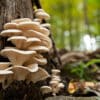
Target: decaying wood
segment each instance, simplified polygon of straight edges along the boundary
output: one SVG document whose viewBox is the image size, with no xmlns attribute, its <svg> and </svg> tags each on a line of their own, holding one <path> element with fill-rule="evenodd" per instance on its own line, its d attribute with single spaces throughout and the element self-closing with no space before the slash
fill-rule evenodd
<svg viewBox="0 0 100 100">
<path fill-rule="evenodd" d="M 45 100 L 100 100 L 100 97 L 72 97 L 62 96 L 59 96 L 55 97 L 50 97 Z"/>
<path fill-rule="evenodd" d="M 97 49 L 96 51 L 88 53 L 84 52 L 77 52 L 73 51 L 69 52 L 66 52 L 61 55 L 62 66 L 66 65 L 65 64 L 78 62 L 81 61 L 88 61 L 92 59 L 99 59 L 100 57 L 100 49 Z"/>
</svg>

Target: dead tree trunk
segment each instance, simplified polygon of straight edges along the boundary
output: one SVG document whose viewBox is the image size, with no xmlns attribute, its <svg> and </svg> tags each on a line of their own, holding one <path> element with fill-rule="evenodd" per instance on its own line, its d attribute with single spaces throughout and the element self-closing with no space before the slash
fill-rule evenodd
<svg viewBox="0 0 100 100">
<path fill-rule="evenodd" d="M 13 19 L 20 18 L 24 18 L 24 17 L 33 19 L 33 11 L 32 4 L 31 0 L 0 0 L 0 32 L 2 30 L 3 26 L 3 24 L 12 20 Z"/>
<path fill-rule="evenodd" d="M 33 17 L 33 9 L 32 4 L 36 1 L 34 0 L 35 1 L 31 0 L 0 0 L 0 33 L 3 29 L 3 25 L 8 22 L 9 22 L 14 19 L 21 18 L 29 18 L 33 19 L 34 15 Z M 41 94 L 39 90 L 39 88 L 41 85 L 41 83 L 33 84 L 31 83 L 28 85 L 22 81 L 20 82 L 16 82 L 18 81 L 14 82 L 13 82 L 7 89 L 3 90 L 0 84 L 0 100 L 42 100 Z M 2 49 L 1 47 L 2 43 L 5 48 L 4 39 L 3 37 L 3 40 L 1 36 L 0 39 L 0 49 Z M 0 56 L 0 61 L 5 61 L 5 59 Z"/>
</svg>

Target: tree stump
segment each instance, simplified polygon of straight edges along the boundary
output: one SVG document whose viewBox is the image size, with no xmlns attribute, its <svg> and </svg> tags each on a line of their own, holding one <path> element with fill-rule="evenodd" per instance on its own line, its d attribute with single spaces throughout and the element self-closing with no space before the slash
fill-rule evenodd
<svg viewBox="0 0 100 100">
<path fill-rule="evenodd" d="M 100 100 L 100 97 L 75 97 L 63 96 L 58 96 L 54 97 L 50 97 L 45 100 Z"/>
</svg>

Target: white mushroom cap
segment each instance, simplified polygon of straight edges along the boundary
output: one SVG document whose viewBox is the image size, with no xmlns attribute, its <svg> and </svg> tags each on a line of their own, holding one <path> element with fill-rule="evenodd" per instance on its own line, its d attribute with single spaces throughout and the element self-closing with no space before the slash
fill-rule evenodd
<svg viewBox="0 0 100 100">
<path fill-rule="evenodd" d="M 49 37 L 46 36 L 42 33 L 38 32 L 34 30 L 28 30 L 24 32 L 23 35 L 27 37 L 35 37 L 41 39 L 47 40 Z"/>
<path fill-rule="evenodd" d="M 40 65 L 44 65 L 47 64 L 47 59 L 45 59 L 42 55 L 38 54 L 34 55 L 31 59 L 27 60 L 24 64 L 26 66 L 30 64 L 37 63 Z"/>
<path fill-rule="evenodd" d="M 19 18 L 21 19 L 17 19 L 10 21 L 13 23 L 17 23 L 18 24 L 22 22 L 31 22 L 32 20 L 28 18 Z"/>
<path fill-rule="evenodd" d="M 43 46 L 31 46 L 27 48 L 29 49 L 27 50 L 31 50 L 36 51 L 42 53 L 40 52 L 44 53 L 42 52 L 48 52 L 49 50 L 47 47 Z"/>
<path fill-rule="evenodd" d="M 29 71 L 27 67 L 22 66 L 18 66 L 17 65 L 13 66 L 5 70 L 9 70 L 13 71 L 14 75 L 13 73 L 13 79 L 15 80 L 22 81 L 20 80 L 25 80 L 30 71 Z"/>
<path fill-rule="evenodd" d="M 40 46 L 44 46 L 48 48 L 49 49 L 51 49 L 52 45 L 52 44 L 51 40 L 49 39 L 51 41 L 46 40 L 42 40 L 41 38 L 41 41 L 36 42 L 30 45 L 29 47 Z"/>
<path fill-rule="evenodd" d="M 28 81 L 33 81 L 31 82 L 36 83 L 37 81 L 41 81 L 47 79 L 49 76 L 50 78 L 50 76 L 47 71 L 42 68 L 39 67 L 38 71 L 33 73 L 31 72 L 27 78 Z"/>
<path fill-rule="evenodd" d="M 44 10 L 42 9 L 37 9 L 33 12 L 35 13 L 40 12 L 44 12 Z"/>
<path fill-rule="evenodd" d="M 47 36 L 51 35 L 50 34 L 50 31 L 47 29 L 43 27 L 41 27 L 37 30 L 35 30 Z"/>
<path fill-rule="evenodd" d="M 35 15 L 36 18 L 48 20 L 50 19 L 50 15 L 45 12 L 41 11 L 43 12 L 40 11 L 38 12 L 36 12 Z"/>
<path fill-rule="evenodd" d="M 13 79 L 16 80 L 20 81 L 21 80 L 25 80 L 27 76 L 30 72 L 34 72 L 38 71 L 38 64 L 33 64 L 31 65 L 27 66 L 29 67 L 19 66 L 15 65 L 15 66 L 10 67 L 7 69 L 5 69 L 9 71 L 9 70 L 13 71 L 14 75 L 13 74 Z"/>
<path fill-rule="evenodd" d="M 40 59 L 36 57 L 32 57 L 34 58 L 32 59 L 40 65 L 44 65 L 47 64 L 47 59 L 45 58 L 40 58 Z"/>
<path fill-rule="evenodd" d="M 41 23 L 43 21 L 40 19 L 36 18 L 32 21 Z"/>
<path fill-rule="evenodd" d="M 34 72 L 38 71 L 39 67 L 38 68 L 38 64 L 34 63 L 35 64 L 31 64 L 27 66 L 27 68 L 30 72 Z"/>
<path fill-rule="evenodd" d="M 7 37 L 20 35 L 22 34 L 22 31 L 17 29 L 8 29 L 10 30 L 5 30 L 0 33 L 1 36 Z"/>
<path fill-rule="evenodd" d="M 5 30 L 10 29 L 17 29 L 17 24 L 15 23 L 7 23 L 4 25 L 4 29 L 7 29 Z"/>
<path fill-rule="evenodd" d="M 33 29 L 33 30 L 41 28 L 40 27 L 40 26 L 38 22 L 22 22 L 18 24 L 18 29 L 24 30 L 28 30 Z"/>
<path fill-rule="evenodd" d="M 3 83 L 6 79 L 6 77 L 13 74 L 13 72 L 11 71 L 4 70 L 0 70 L 0 83 Z"/>
<path fill-rule="evenodd" d="M 47 45 L 49 49 L 50 48 L 52 47 L 52 43 L 50 39 L 50 38 L 39 32 L 32 30 L 27 30 L 29 31 L 25 31 L 23 34 L 24 36 L 29 37 L 35 37 L 40 39 L 42 43 L 43 44 Z"/>
<path fill-rule="evenodd" d="M 52 69 L 52 74 L 54 75 L 58 75 L 61 71 L 58 69 Z"/>
<path fill-rule="evenodd" d="M 54 76 L 56 77 L 52 77 L 52 81 L 56 81 L 60 82 L 61 80 L 59 76 Z"/>
<path fill-rule="evenodd" d="M 42 27 L 50 29 L 51 27 L 52 26 L 48 23 L 43 23 L 45 24 L 41 24 Z"/>
<path fill-rule="evenodd" d="M 53 87 L 54 87 L 58 86 L 59 82 L 57 81 L 50 81 L 50 85 Z"/>
<path fill-rule="evenodd" d="M 39 89 L 41 90 L 43 94 L 47 94 L 52 92 L 52 88 L 48 86 L 43 86 Z"/>
<path fill-rule="evenodd" d="M 24 49 L 29 48 L 27 47 L 34 43 L 42 41 L 40 39 L 33 37 L 35 38 L 27 38 L 24 36 L 14 36 L 9 38 L 8 37 L 8 41 L 11 41 L 16 47 L 16 48 L 20 49 Z"/>
<path fill-rule="evenodd" d="M 63 83 L 59 83 L 58 86 L 58 88 L 64 88 L 64 84 Z"/>
<path fill-rule="evenodd" d="M 14 65 L 21 65 L 28 60 L 35 54 L 37 53 L 34 51 L 24 51 L 13 48 L 6 48 L 2 50 L 1 51 L 1 55 L 7 57 L 8 57 L 8 58 L 12 63 Z"/>
<path fill-rule="evenodd" d="M 0 70 L 4 70 L 4 69 L 8 68 L 11 63 L 9 62 L 0 62 Z"/>
</svg>

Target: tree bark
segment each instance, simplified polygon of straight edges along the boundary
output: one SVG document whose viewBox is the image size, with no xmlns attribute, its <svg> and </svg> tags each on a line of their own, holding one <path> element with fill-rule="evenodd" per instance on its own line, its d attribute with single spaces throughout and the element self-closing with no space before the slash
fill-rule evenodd
<svg viewBox="0 0 100 100">
<path fill-rule="evenodd" d="M 5 23 L 17 18 L 29 18 L 33 19 L 33 11 L 32 4 L 31 0 L 0 0 L 0 32 L 3 28 L 4 23 Z"/>
</svg>

